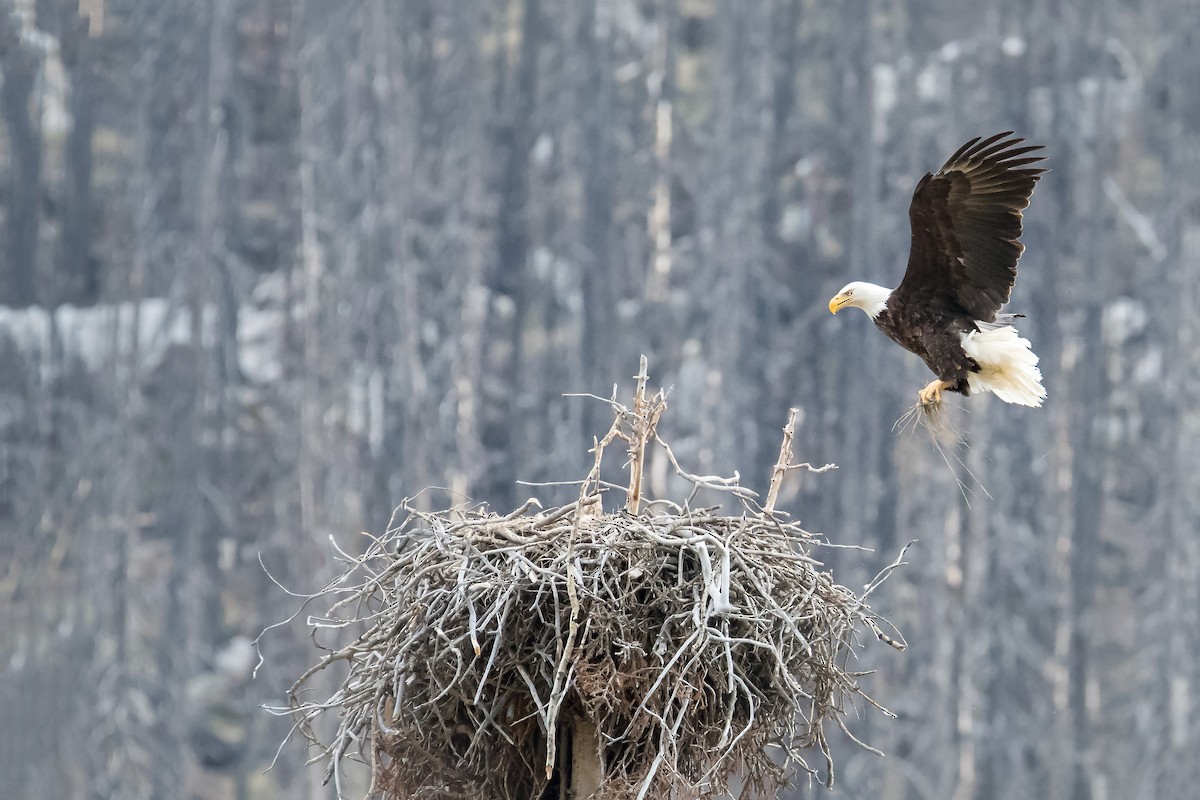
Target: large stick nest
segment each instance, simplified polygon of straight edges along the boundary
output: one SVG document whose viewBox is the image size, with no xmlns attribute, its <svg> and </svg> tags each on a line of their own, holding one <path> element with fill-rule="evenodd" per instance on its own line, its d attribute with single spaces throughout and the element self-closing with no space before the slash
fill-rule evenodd
<svg viewBox="0 0 1200 800">
<path fill-rule="evenodd" d="M 544 511 L 534 499 L 505 517 L 482 510 L 421 511 L 406 502 L 392 526 L 357 558 L 344 554 L 348 569 L 321 594 L 333 607 L 308 624 L 356 635 L 333 648 L 296 683 L 289 696 L 298 728 L 328 761 L 329 776 L 338 777 L 342 757 L 367 759 L 376 785 L 389 797 L 518 800 L 557 795 L 572 758 L 592 757 L 603 775 L 596 798 L 707 796 L 723 793 L 732 777 L 768 793 L 782 786 L 795 766 L 814 774 L 802 751 L 816 748 L 830 783 L 834 774 L 825 727 L 830 721 L 842 729 L 845 703 L 856 695 L 873 706 L 846 665 L 861 630 L 901 647 L 883 632 L 864 599 L 890 567 L 860 597 L 834 582 L 813 554 L 822 542 L 781 513 L 759 506 L 752 492 L 721 480 L 743 506 L 737 515 L 658 500 L 637 511 L 637 486 L 620 513 L 601 511 L 598 472 L 603 445 L 617 436 L 645 444 L 655 421 L 613 405 L 626 414 L 596 449 L 597 465 L 576 502 Z M 303 698 L 315 675 L 339 661 L 349 669 L 337 692 L 321 702 Z M 330 711 L 339 723 L 331 738 L 318 736 L 313 723 Z M 782 469 L 790 467 L 790 435 Z"/>
</svg>

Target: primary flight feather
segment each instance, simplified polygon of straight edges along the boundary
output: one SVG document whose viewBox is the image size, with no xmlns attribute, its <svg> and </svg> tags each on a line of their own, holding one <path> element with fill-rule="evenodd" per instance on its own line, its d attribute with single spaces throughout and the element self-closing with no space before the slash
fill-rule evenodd
<svg viewBox="0 0 1200 800">
<path fill-rule="evenodd" d="M 828 304 L 832 314 L 845 307 L 860 307 L 894 341 L 921 357 L 937 377 L 918 395 L 923 406 L 938 405 L 942 391 L 993 393 L 1006 402 L 1038 407 L 1046 397 L 1036 356 L 1011 323 L 1014 315 L 999 313 L 1011 294 L 1021 253 L 1022 213 L 1043 170 L 1034 165 L 1043 160 L 1037 145 L 1025 145 L 1009 131 L 985 139 L 975 138 L 960 147 L 936 173 L 927 173 L 917 184 L 909 210 L 912 235 L 907 271 L 895 290 L 861 281 L 849 282 Z"/>
</svg>

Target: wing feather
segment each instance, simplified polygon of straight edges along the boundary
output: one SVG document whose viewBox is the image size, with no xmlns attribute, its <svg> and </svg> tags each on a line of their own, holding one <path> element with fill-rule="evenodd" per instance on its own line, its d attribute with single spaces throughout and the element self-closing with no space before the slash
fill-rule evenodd
<svg viewBox="0 0 1200 800">
<path fill-rule="evenodd" d="M 1018 241 L 1022 233 L 1022 211 L 1027 205 L 1035 184 L 1044 169 L 1030 166 L 1044 160 L 1041 155 L 1026 155 L 1043 149 L 1041 145 L 1020 145 L 1025 140 L 1008 131 L 985 138 L 976 137 L 959 148 L 936 173 L 925 175 L 917 186 L 909 209 L 912 237 L 907 273 L 893 294 L 893 303 L 918 303 L 942 314 L 969 315 L 970 319 L 993 322 L 1000 308 L 1008 301 L 1016 276 L 1016 265 L 1025 247 Z"/>
</svg>

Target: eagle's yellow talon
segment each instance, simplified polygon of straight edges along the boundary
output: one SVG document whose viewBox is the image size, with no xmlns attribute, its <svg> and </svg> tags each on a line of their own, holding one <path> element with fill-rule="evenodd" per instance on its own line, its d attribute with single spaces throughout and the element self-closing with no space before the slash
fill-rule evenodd
<svg viewBox="0 0 1200 800">
<path fill-rule="evenodd" d="M 941 393 L 944 389 L 949 388 L 943 380 L 934 380 L 918 392 L 921 406 L 939 405 L 941 402 Z"/>
</svg>

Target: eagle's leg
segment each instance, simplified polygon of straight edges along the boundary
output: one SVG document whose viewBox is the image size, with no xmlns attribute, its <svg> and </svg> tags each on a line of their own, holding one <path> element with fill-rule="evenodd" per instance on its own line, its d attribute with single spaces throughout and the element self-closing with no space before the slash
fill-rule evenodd
<svg viewBox="0 0 1200 800">
<path fill-rule="evenodd" d="M 954 386 L 954 382 L 939 379 L 931 382 L 922 389 L 919 393 L 919 401 L 922 406 L 940 405 L 941 401 L 941 391 L 950 389 Z"/>
</svg>

